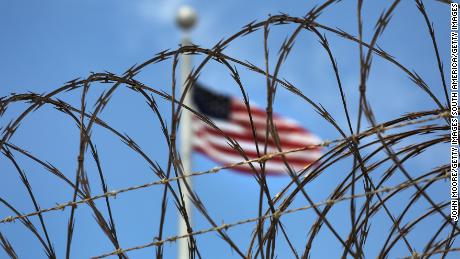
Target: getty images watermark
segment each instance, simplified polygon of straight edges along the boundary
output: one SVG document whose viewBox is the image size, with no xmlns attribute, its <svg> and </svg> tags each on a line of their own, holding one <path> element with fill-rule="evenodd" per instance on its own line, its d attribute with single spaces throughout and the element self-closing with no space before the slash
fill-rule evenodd
<svg viewBox="0 0 460 259">
<path fill-rule="evenodd" d="M 451 183 L 450 187 L 451 205 L 451 217 L 454 221 L 458 221 L 459 213 L 458 184 L 458 157 L 459 153 L 458 132 L 458 3 L 451 3 L 451 21 L 450 25 L 451 29 L 451 91 L 450 99 L 451 113 Z"/>
</svg>

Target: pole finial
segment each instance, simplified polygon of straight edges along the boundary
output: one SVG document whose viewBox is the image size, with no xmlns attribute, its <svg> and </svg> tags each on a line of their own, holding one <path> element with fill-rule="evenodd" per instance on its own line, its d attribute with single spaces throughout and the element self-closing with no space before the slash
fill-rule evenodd
<svg viewBox="0 0 460 259">
<path fill-rule="evenodd" d="M 192 29 L 196 23 L 197 21 L 197 15 L 195 11 L 192 7 L 186 5 L 179 7 L 176 18 L 176 22 L 180 28 L 184 30 L 184 31 L 188 31 Z"/>
</svg>

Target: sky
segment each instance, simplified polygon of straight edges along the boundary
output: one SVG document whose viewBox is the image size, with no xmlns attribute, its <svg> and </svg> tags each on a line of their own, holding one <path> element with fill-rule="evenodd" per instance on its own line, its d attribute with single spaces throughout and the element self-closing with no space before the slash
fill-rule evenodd
<svg viewBox="0 0 460 259">
<path fill-rule="evenodd" d="M 133 65 L 146 61 L 162 50 L 177 48 L 182 34 L 175 24 L 174 18 L 178 8 L 186 3 L 198 12 L 198 23 L 190 36 L 195 44 L 207 48 L 237 32 L 245 25 L 255 20 L 260 21 L 280 12 L 295 16 L 303 16 L 320 1 L 183 1 L 179 0 L 161 1 L 142 0 L 128 1 L 10 1 L 0 0 L 0 34 L 0 96 L 26 92 L 47 93 L 74 78 L 85 78 L 93 72 L 110 71 L 120 75 Z M 24 120 L 11 142 L 50 162 L 73 179 L 77 163 L 79 130 L 72 120 L 48 106 L 34 112 Z M 378 44 L 400 62 L 420 74 L 439 98 L 443 97 L 433 49 L 423 18 L 416 8 L 415 1 L 402 1 Z M 302 32 L 280 73 L 280 78 L 286 78 L 308 96 L 325 107 L 342 127 L 347 126 L 342 106 L 336 104 L 340 99 L 331 65 L 318 40 L 311 32 Z M 194 188 L 217 223 L 229 223 L 257 216 L 259 187 L 253 177 L 226 170 L 221 173 L 193 178 Z M 397 67 L 375 56 L 368 84 L 368 93 L 377 121 L 382 122 L 412 111 L 435 109 L 434 103 Z M 121 132 L 129 134 L 162 168 L 167 164 L 166 142 L 161 136 L 158 120 L 150 113 L 143 98 L 126 88 L 120 88 L 111 99 L 110 104 L 100 117 Z M 113 201 L 115 220 L 122 247 L 127 248 L 151 242 L 157 233 L 163 187 L 156 186 L 119 195 Z M 147 164 L 114 136 L 96 127 L 93 134 L 110 190 L 114 190 L 157 180 Z M 323 31 L 327 37 L 338 64 L 354 126 L 358 107 L 359 62 L 358 45 Z M 113 251 L 113 247 L 98 227 L 87 205 L 77 208 L 72 258 L 85 258 Z M 337 139 L 341 136 L 307 104 L 284 89 L 279 89 L 274 106 L 278 113 L 296 120 L 323 139 Z M 42 168 L 19 154 L 15 154 L 22 164 L 42 209 L 71 200 L 72 190 L 50 175 Z M 24 213 L 33 211 L 33 207 L 10 161 L 0 156 L 0 197 L 7 199 Z M 425 4 L 434 27 L 445 69 L 444 74 L 448 77 L 449 39 L 449 5 L 426 0 Z M 21 258 L 45 258 L 37 240 L 19 223 L 0 224 L 0 230 L 9 240 Z M 357 35 L 356 1 L 342 1 L 333 5 L 318 17 L 318 22 Z M 224 52 L 228 55 L 263 67 L 263 32 L 259 31 L 234 41 Z M 219 92 L 241 98 L 241 94 L 228 73 L 219 63 L 211 62 L 201 73 L 200 82 Z M 349 168 L 351 163 L 341 163 L 305 187 L 315 201 L 323 201 Z M 284 223 L 297 249 L 302 252 L 310 224 L 316 217 L 310 211 L 285 216 Z M 51 238 L 59 257 L 64 257 L 69 210 L 46 213 Z M 136 78 L 140 81 L 161 90 L 169 91 L 171 79 L 171 62 L 167 61 L 146 67 Z M 448 162 L 448 145 L 437 145 L 413 160 L 409 167 L 415 175 Z M 204 258 L 239 258 L 215 232 L 196 237 Z M 241 67 L 237 67 L 252 102 L 265 106 L 265 78 Z M 381 12 L 389 7 L 388 1 L 365 1 L 363 9 L 364 41 L 369 41 Z M 343 250 L 328 230 L 322 230 L 311 258 L 335 258 Z M 282 41 L 294 31 L 295 25 L 273 26 L 269 39 L 270 59 L 274 64 Z M 247 224 L 230 229 L 227 233 L 245 250 L 254 224 Z M 177 215 L 173 199 L 169 196 L 165 237 L 177 235 Z M 329 220 L 338 223 L 340 233 L 346 235 L 348 219 L 344 219 L 339 212 L 348 205 L 337 205 L 337 213 L 331 213 Z M 1 128 L 26 108 L 28 104 L 18 104 L 11 107 L 0 119 Z M 193 171 L 207 170 L 217 164 L 196 153 L 193 157 Z M 102 193 L 94 168 L 94 162 L 88 161 L 87 169 L 94 186 L 92 190 L 93 195 Z M 270 189 L 274 194 L 289 182 L 289 177 L 269 178 Z M 78 106 L 80 91 L 61 93 L 60 98 Z M 128 253 L 133 258 L 151 258 L 154 254 L 154 247 Z M 88 104 L 92 104 L 107 86 L 97 85 L 91 88 Z M 382 245 L 378 240 L 368 240 L 369 257 L 375 257 Z M 286 243 L 280 240 L 277 251 L 279 258 L 289 258 L 291 254 Z M 205 229 L 211 225 L 196 211 L 195 229 Z M 435 187 L 435 197 L 445 201 L 447 194 L 447 184 Z M 165 244 L 165 258 L 175 258 L 177 243 Z M 372 227 L 373 235 L 389 230 L 382 215 L 382 223 Z M 169 113 L 169 103 L 158 98 L 159 109 L 164 115 Z M 391 256 L 408 256 L 407 252 L 400 243 Z M 423 246 L 423 229 L 409 238 Z M 299 198 L 292 204 L 292 208 L 306 205 L 306 201 Z M 0 207 L 0 219 L 12 213 L 4 207 Z M 194 65 L 198 64 L 204 57 L 194 56 Z M 436 218 L 425 225 L 439 224 L 440 219 Z M 427 205 L 422 203 L 417 209 L 424 210 Z M 0 250 L 0 258 L 6 258 L 6 254 Z"/>
</svg>

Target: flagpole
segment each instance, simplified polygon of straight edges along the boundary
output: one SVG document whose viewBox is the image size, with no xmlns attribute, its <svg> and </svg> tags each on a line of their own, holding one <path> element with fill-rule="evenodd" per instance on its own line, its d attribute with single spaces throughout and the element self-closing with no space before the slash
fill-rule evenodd
<svg viewBox="0 0 460 259">
<path fill-rule="evenodd" d="M 180 150 L 184 175 L 188 175 L 192 171 L 191 154 L 192 150 L 191 139 L 191 113 L 184 109 L 182 109 L 180 132 Z M 181 42 L 182 46 L 187 46 L 192 44 L 189 36 L 189 32 L 195 25 L 197 18 L 195 11 L 190 6 L 183 6 L 179 8 L 176 19 L 177 24 L 183 31 Z M 181 67 L 181 73 L 182 94 L 184 91 L 185 83 L 192 69 L 191 55 L 186 55 L 182 54 L 181 57 L 182 62 Z M 183 181 L 179 181 L 184 198 L 184 207 L 187 212 L 189 224 L 193 223 L 192 205 L 188 191 Z M 185 259 L 189 257 L 188 244 L 188 239 L 184 238 L 178 239 L 178 259 Z M 179 212 L 178 222 L 179 220 L 178 235 L 181 236 L 187 234 L 187 227 L 185 222 L 180 213 Z M 184 100 L 184 104 L 190 107 L 191 106 L 190 93 L 188 93 Z M 190 178 L 184 178 L 192 191 L 192 182 Z"/>
</svg>

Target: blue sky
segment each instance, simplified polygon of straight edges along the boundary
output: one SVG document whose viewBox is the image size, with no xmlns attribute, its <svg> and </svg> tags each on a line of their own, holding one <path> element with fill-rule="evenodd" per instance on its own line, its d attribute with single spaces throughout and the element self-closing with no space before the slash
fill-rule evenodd
<svg viewBox="0 0 460 259">
<path fill-rule="evenodd" d="M 133 65 L 141 63 L 160 51 L 177 48 L 181 34 L 174 23 L 175 11 L 184 3 L 193 6 L 198 12 L 199 22 L 192 34 L 193 42 L 204 47 L 212 47 L 217 41 L 234 33 L 250 21 L 266 19 L 269 14 L 285 13 L 300 17 L 321 1 L 252 1 L 119 1 L 4 1 L 0 1 L 0 21 L 0 96 L 29 91 L 42 93 L 51 91 L 73 78 L 86 77 L 92 72 L 108 71 L 120 74 Z M 441 85 L 434 54 L 425 24 L 413 1 L 402 1 L 378 45 L 402 63 L 422 76 L 437 96 L 442 99 Z M 73 121 L 51 108 L 46 107 L 35 112 L 25 120 L 11 142 L 52 163 L 73 179 L 78 151 L 78 130 Z M 337 103 L 340 99 L 331 66 L 315 35 L 305 31 L 299 37 L 280 74 L 327 109 L 342 127 L 347 126 L 343 110 Z M 219 174 L 194 178 L 195 189 L 216 221 L 229 223 L 257 215 L 259 184 L 251 177 L 226 171 Z M 385 121 L 411 111 L 434 109 L 435 105 L 401 70 L 375 56 L 368 84 L 368 93 L 378 121 Z M 123 87 L 112 97 L 110 105 L 100 116 L 115 128 L 130 135 L 161 167 L 167 164 L 166 143 L 161 137 L 158 121 L 149 113 L 144 100 Z M 115 218 L 122 247 L 126 248 L 150 242 L 157 233 L 162 188 L 156 187 L 120 195 L 113 202 Z M 146 163 L 130 151 L 115 137 L 96 127 L 93 133 L 110 189 L 118 189 L 157 180 Z M 338 63 L 345 92 L 355 125 L 358 105 L 359 61 L 358 45 L 326 33 Z M 72 258 L 85 258 L 112 251 L 113 247 L 99 229 L 87 207 L 82 206 L 77 209 L 76 229 L 72 252 Z M 281 88 L 274 103 L 278 113 L 295 119 L 324 139 L 340 138 L 339 133 L 323 120 L 306 103 Z M 72 191 L 32 162 L 17 153 L 43 209 L 72 199 Z M 0 159 L 0 195 L 13 203 L 23 212 L 31 212 L 33 207 L 10 162 L 3 155 Z M 357 36 L 356 1 L 343 1 L 332 6 L 319 17 L 319 22 Z M 0 224 L 0 231 L 7 236 L 21 258 L 40 258 L 45 256 L 38 243 L 21 224 Z M 434 26 L 445 69 L 449 56 L 449 7 L 438 2 L 426 0 L 425 4 Z M 263 40 L 261 31 L 234 41 L 224 53 L 263 67 Z M 306 187 L 316 202 L 325 199 L 338 181 L 347 173 L 351 164 L 343 162 Z M 226 70 L 219 64 L 211 63 L 203 71 L 199 81 L 219 91 L 236 96 L 240 94 Z M 309 211 L 285 216 L 284 223 L 297 249 L 302 253 L 309 226 L 316 216 Z M 66 228 L 70 210 L 45 214 L 53 243 L 60 258 L 65 252 Z M 448 161 L 447 145 L 439 145 L 410 162 L 410 167 L 415 176 Z M 171 61 L 149 66 L 136 78 L 158 89 L 168 90 L 171 78 Z M 239 258 L 214 232 L 197 237 L 204 258 Z M 246 84 L 251 101 L 265 106 L 265 78 L 238 66 L 242 80 Z M 365 42 L 369 41 L 380 13 L 390 5 L 385 1 L 365 1 L 363 12 Z M 311 258 L 331 258 L 341 254 L 342 249 L 329 231 L 323 230 Z M 275 62 L 280 44 L 296 28 L 290 25 L 272 27 L 270 39 L 270 61 Z M 249 224 L 229 229 L 228 234 L 245 250 L 254 225 Z M 175 236 L 177 217 L 173 201 L 170 197 L 164 236 Z M 337 205 L 337 213 L 331 213 L 330 221 L 344 224 L 338 229 L 346 236 L 349 220 L 341 217 L 340 211 L 349 205 Z M 12 106 L 0 120 L 2 127 L 25 108 L 25 103 Z M 204 157 L 194 155 L 194 172 L 216 166 Z M 289 182 L 288 177 L 269 178 L 270 188 L 274 194 Z M 88 173 L 94 182 L 93 194 L 102 193 L 94 171 L 94 162 L 88 161 Z M 149 248 L 130 253 L 133 258 L 151 258 L 155 250 Z M 277 251 L 279 258 L 291 257 L 286 243 L 280 240 Z M 368 240 L 369 257 L 374 257 L 382 244 L 375 240 Z M 58 96 L 77 105 L 79 92 L 69 92 Z M 165 258 L 175 258 L 176 243 L 165 245 Z M 447 184 L 437 187 L 435 197 L 445 201 L 447 194 Z M 382 224 L 373 226 L 373 234 L 388 230 L 387 220 L 382 214 Z M 197 214 L 194 229 L 208 228 L 210 224 Z M 106 86 L 98 85 L 91 89 L 90 100 L 94 101 Z M 410 237 L 414 243 L 423 244 L 424 228 Z M 169 111 L 169 103 L 158 99 L 159 108 L 166 115 Z M 401 244 L 392 256 L 407 256 L 407 252 Z M 306 201 L 300 198 L 292 204 L 292 208 L 306 205 Z M 0 218 L 11 214 L 6 208 L 0 207 Z M 441 218 L 435 218 L 425 224 L 439 224 Z M 426 209 L 426 204 L 421 203 L 419 210 Z M 196 65 L 203 57 L 195 57 Z M 0 258 L 7 256 L 0 250 Z"/>
</svg>

